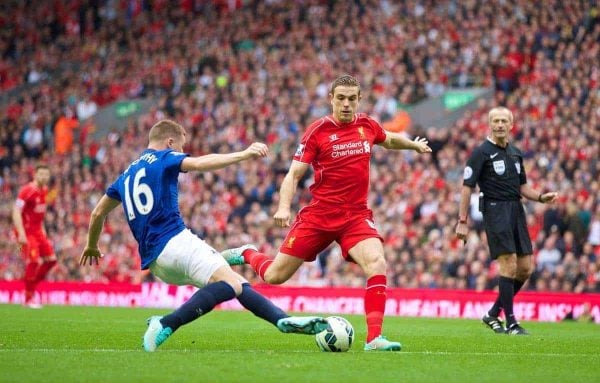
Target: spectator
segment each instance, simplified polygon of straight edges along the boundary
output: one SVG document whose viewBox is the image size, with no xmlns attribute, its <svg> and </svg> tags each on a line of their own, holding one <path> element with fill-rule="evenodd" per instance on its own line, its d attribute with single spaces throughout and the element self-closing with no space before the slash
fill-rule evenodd
<svg viewBox="0 0 600 383">
<path fill-rule="evenodd" d="M 54 130 L 55 144 L 54 142 L 55 153 L 59 155 L 65 155 L 71 152 L 73 145 L 74 135 L 74 131 L 79 125 L 78 121 L 74 117 L 73 112 L 68 108 L 67 108 L 64 115 L 59 118 L 55 125 Z"/>
<path fill-rule="evenodd" d="M 551 272 L 553 272 L 561 260 L 561 253 L 556 247 L 556 238 L 551 236 L 545 239 L 543 248 L 538 252 L 537 259 L 537 270 L 543 270 L 545 269 Z"/>
</svg>

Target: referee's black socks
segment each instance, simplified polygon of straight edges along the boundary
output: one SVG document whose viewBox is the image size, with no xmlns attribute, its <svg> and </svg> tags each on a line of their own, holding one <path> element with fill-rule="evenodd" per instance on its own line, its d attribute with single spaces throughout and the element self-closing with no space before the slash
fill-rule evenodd
<svg viewBox="0 0 600 383">
<path fill-rule="evenodd" d="M 505 314 L 506 322 L 507 327 L 517 322 L 516 321 L 513 310 L 513 302 L 515 291 L 515 287 L 514 285 L 515 279 L 506 277 L 500 276 L 499 281 L 499 289 L 500 301 Z"/>
<path fill-rule="evenodd" d="M 500 295 L 499 295 L 491 309 L 488 311 L 488 315 L 494 317 L 499 317 L 502 306 L 501 302 Z M 517 279 L 513 279 L 513 286 L 514 290 L 513 293 L 513 297 L 517 295 L 523 285 L 524 285 L 525 281 L 521 281 Z"/>
</svg>

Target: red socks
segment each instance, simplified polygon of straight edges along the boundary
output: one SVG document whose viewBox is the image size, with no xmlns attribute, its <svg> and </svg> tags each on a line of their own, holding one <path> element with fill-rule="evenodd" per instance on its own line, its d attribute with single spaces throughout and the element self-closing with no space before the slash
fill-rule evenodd
<svg viewBox="0 0 600 383">
<path fill-rule="evenodd" d="M 26 303 L 32 300 L 34 296 L 35 288 L 37 284 L 36 279 L 37 274 L 40 264 L 37 262 L 30 262 L 26 265 L 24 278 L 25 288 L 25 301 Z"/>
<path fill-rule="evenodd" d="M 367 329 L 367 343 L 371 341 L 375 338 L 381 335 L 383 319 L 385 311 L 386 299 L 386 285 L 387 281 L 385 275 L 375 275 L 367 280 L 367 286 L 364 301 L 364 305 L 366 317 Z"/>
<path fill-rule="evenodd" d="M 50 260 L 52 261 L 47 261 L 42 263 L 38 269 L 37 274 L 35 279 L 36 283 L 36 284 L 45 279 L 45 278 L 50 270 L 56 265 L 57 261 L 55 260 Z"/>
<path fill-rule="evenodd" d="M 243 257 L 246 263 L 250 265 L 255 272 L 259 275 L 262 280 L 264 280 L 264 276 L 269 266 L 273 263 L 273 259 L 268 256 L 264 254 L 251 249 L 246 249 L 242 254 Z"/>
<path fill-rule="evenodd" d="M 43 263 L 33 262 L 28 263 L 25 270 L 24 280 L 25 284 L 25 303 L 30 302 L 34 298 L 35 292 L 37 286 L 40 281 L 44 280 L 51 268 L 55 266 L 57 262 L 56 260 L 51 260 Z"/>
</svg>

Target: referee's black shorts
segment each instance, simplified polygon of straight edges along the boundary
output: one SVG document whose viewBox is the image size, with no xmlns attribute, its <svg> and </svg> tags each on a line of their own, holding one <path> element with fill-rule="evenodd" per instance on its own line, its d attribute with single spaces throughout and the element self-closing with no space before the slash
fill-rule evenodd
<svg viewBox="0 0 600 383">
<path fill-rule="evenodd" d="M 520 201 L 501 201 L 484 199 L 483 210 L 484 225 L 490 250 L 490 255 L 494 259 L 501 255 L 514 253 L 518 256 L 529 255 L 533 253 L 530 237 L 527 228 L 525 212 L 523 206 Z"/>
</svg>

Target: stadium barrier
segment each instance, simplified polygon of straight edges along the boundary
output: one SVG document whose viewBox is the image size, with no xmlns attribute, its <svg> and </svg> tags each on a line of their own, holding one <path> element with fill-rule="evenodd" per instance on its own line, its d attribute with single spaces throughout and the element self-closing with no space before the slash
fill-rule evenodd
<svg viewBox="0 0 600 383">
<path fill-rule="evenodd" d="M 138 285 L 123 283 L 112 283 L 42 282 L 38 288 L 40 304 L 130 307 L 177 308 L 197 290 L 189 286 L 172 286 L 161 283 L 145 283 Z M 491 305 L 496 296 L 493 291 L 478 292 L 470 290 L 406 289 L 388 289 L 386 314 L 393 316 L 460 318 L 478 319 Z M 293 287 L 258 285 L 257 289 L 285 311 L 336 314 L 363 314 L 363 301 L 364 289 L 352 288 Z M 553 322 L 563 320 L 570 312 L 576 318 L 582 313 L 587 302 L 596 323 L 600 323 L 600 294 L 584 294 L 537 292 L 521 292 L 517 297 L 514 308 L 516 316 L 522 320 L 532 320 Z M 0 281 L 0 304 L 20 304 L 23 300 L 23 283 L 15 281 Z M 219 305 L 221 310 L 242 310 L 241 306 L 236 299 Z"/>
</svg>

